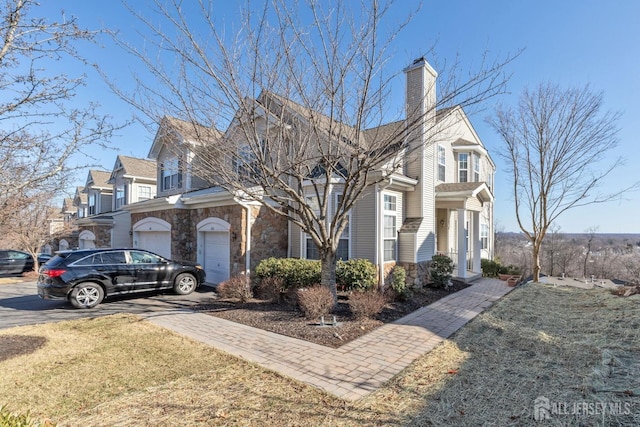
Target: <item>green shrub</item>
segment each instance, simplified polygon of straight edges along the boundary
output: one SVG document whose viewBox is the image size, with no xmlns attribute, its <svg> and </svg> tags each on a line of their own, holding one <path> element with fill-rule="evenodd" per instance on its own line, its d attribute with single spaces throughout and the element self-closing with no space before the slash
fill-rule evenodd
<svg viewBox="0 0 640 427">
<path fill-rule="evenodd" d="M 256 267 L 254 272 L 258 285 L 264 278 L 271 277 L 278 277 L 282 279 L 283 290 L 302 288 L 313 286 L 321 281 L 321 268 L 320 261 L 291 258 L 271 258 L 262 260 Z"/>
<path fill-rule="evenodd" d="M 377 271 L 375 265 L 368 260 L 364 259 L 351 259 L 347 261 L 338 261 L 336 267 L 336 283 L 348 291 L 365 291 L 374 287 L 376 282 Z"/>
<path fill-rule="evenodd" d="M 484 277 L 497 277 L 500 272 L 501 266 L 499 262 L 493 260 L 485 259 L 481 259 L 481 266 Z"/>
<path fill-rule="evenodd" d="M 392 268 L 390 279 L 390 288 L 393 294 L 395 299 L 402 300 L 406 300 L 410 296 L 411 292 L 409 288 L 406 283 L 406 270 L 401 266 L 397 265 Z"/>
<path fill-rule="evenodd" d="M 502 266 L 502 264 L 499 268 L 498 272 L 499 274 L 520 275 L 522 274 L 520 268 L 513 265 Z"/>
<path fill-rule="evenodd" d="M 296 293 L 298 305 L 307 319 L 318 319 L 322 316 L 328 315 L 334 307 L 334 301 L 332 293 L 327 287 L 320 285 L 315 285 L 311 287 L 298 289 Z"/>
<path fill-rule="evenodd" d="M 387 301 L 385 295 L 375 290 L 370 290 L 363 292 L 356 292 L 350 295 L 349 298 L 348 303 L 352 313 L 356 318 L 372 318 L 378 314 L 381 313 Z"/>
<path fill-rule="evenodd" d="M 445 288 L 448 284 L 450 279 L 451 279 L 454 268 L 454 264 L 451 258 L 445 255 L 439 255 L 437 254 L 432 257 L 432 260 L 430 266 L 430 273 L 432 281 L 433 287 L 440 288 Z"/>
<path fill-rule="evenodd" d="M 252 297 L 252 295 L 249 277 L 245 275 L 239 275 L 230 278 L 217 286 L 216 291 L 222 299 L 237 299 L 244 303 Z"/>
</svg>

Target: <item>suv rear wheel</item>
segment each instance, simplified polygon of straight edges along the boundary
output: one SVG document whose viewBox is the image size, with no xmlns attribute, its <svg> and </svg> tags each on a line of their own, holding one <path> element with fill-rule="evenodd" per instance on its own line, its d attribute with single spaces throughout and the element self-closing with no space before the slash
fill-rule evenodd
<svg viewBox="0 0 640 427">
<path fill-rule="evenodd" d="M 197 281 L 195 277 L 191 274 L 187 273 L 181 273 L 176 277 L 173 288 L 176 293 L 180 295 L 185 295 L 189 294 L 193 292 L 197 285 Z"/>
<path fill-rule="evenodd" d="M 87 282 L 86 283 L 82 283 L 76 286 L 71 293 L 69 298 L 72 305 L 76 308 L 92 308 L 99 304 L 104 299 L 104 292 L 101 286 L 95 283 Z"/>
</svg>

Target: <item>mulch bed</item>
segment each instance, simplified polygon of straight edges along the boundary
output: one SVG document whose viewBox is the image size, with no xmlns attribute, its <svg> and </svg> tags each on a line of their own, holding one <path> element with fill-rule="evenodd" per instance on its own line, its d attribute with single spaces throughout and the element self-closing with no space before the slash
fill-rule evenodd
<svg viewBox="0 0 640 427">
<path fill-rule="evenodd" d="M 284 303 L 278 304 L 256 299 L 252 299 L 244 303 L 234 300 L 213 297 L 211 301 L 193 307 L 198 311 L 234 322 L 331 347 L 336 348 L 365 334 L 386 323 L 392 322 L 418 309 L 469 286 L 468 284 L 456 283 L 447 290 L 428 287 L 416 290 L 410 298 L 405 301 L 395 301 L 387 303 L 382 312 L 373 319 L 357 319 L 353 317 L 348 304 L 348 293 L 338 293 L 338 305 L 331 314 L 325 318 L 325 326 L 320 325 L 320 319 L 313 321 L 305 318 L 301 311 L 291 304 Z M 337 325 L 333 326 L 334 315 Z"/>
</svg>

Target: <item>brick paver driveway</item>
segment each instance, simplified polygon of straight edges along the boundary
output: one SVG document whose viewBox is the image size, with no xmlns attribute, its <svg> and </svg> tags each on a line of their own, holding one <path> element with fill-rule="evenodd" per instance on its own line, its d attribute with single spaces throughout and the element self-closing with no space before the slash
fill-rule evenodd
<svg viewBox="0 0 640 427">
<path fill-rule="evenodd" d="M 213 294 L 212 288 L 203 286 L 190 295 L 184 296 L 176 295 L 170 292 L 160 293 L 148 293 L 108 298 L 94 309 L 84 310 L 75 309 L 65 300 L 43 300 L 38 297 L 35 282 L 20 282 L 6 283 L 8 278 L 3 278 L 0 282 L 0 329 L 23 325 L 51 322 L 89 317 L 93 317 L 119 313 L 147 314 L 156 311 L 165 311 L 173 309 L 184 309 L 206 300 Z"/>
</svg>

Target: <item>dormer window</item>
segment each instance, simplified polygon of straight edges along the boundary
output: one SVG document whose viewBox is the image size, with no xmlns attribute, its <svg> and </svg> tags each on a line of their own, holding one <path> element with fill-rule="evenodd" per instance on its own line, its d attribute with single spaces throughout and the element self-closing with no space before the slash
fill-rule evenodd
<svg viewBox="0 0 640 427">
<path fill-rule="evenodd" d="M 166 191 L 166 190 L 182 188 L 182 179 L 181 162 L 177 159 L 166 160 L 162 165 L 162 177 L 161 175 L 162 190 Z"/>
<path fill-rule="evenodd" d="M 464 182 L 468 182 L 468 157 L 469 157 L 468 153 L 458 153 L 458 182 L 462 183 Z"/>
</svg>

